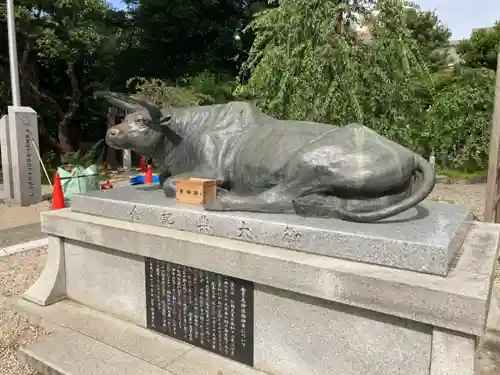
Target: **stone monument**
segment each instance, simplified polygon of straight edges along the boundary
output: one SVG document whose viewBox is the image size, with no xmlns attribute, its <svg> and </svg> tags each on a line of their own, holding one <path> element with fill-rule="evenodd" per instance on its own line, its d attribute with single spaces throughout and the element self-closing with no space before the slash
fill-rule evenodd
<svg viewBox="0 0 500 375">
<path fill-rule="evenodd" d="M 8 115 L 3 116 L 0 121 L 0 143 L 2 159 L 2 169 L 5 198 L 10 201 L 22 206 L 26 206 L 38 203 L 42 200 L 40 163 L 37 156 L 38 142 L 38 136 L 37 115 L 35 111 L 28 107 L 11 107 L 8 107 Z"/>
<path fill-rule="evenodd" d="M 72 208 L 42 214 L 42 228 L 49 236 L 49 254 L 45 268 L 37 281 L 16 305 L 57 325 L 55 334 L 20 349 L 26 361 L 37 371 L 49 375 L 54 369 L 62 373 L 112 374 L 213 375 L 217 374 L 348 375 L 478 375 L 477 358 L 479 340 L 483 336 L 491 302 L 492 278 L 500 241 L 499 225 L 478 223 L 466 209 L 454 205 L 422 201 L 435 182 L 422 160 L 397 148 L 397 156 L 410 155 L 396 167 L 387 164 L 387 173 L 399 170 L 399 177 L 393 175 L 393 190 L 369 189 L 360 182 L 379 176 L 352 174 L 349 184 L 357 194 L 338 196 L 337 204 L 320 215 L 297 214 L 297 210 L 285 200 L 267 212 L 260 206 L 226 206 L 209 207 L 179 204 L 170 196 L 168 169 L 164 169 L 161 184 L 89 192 L 73 198 Z M 114 146 L 121 135 L 122 146 L 165 158 L 163 166 L 200 165 L 198 160 L 168 158 L 168 152 L 181 145 L 184 138 L 170 127 L 156 126 L 172 120 L 167 118 L 153 126 L 137 117 L 125 125 L 109 129 L 108 139 Z M 235 179 L 217 178 L 223 196 L 256 198 L 261 195 L 255 186 L 245 191 Z M 201 137 L 214 156 L 221 157 L 218 141 L 217 134 Z M 157 137 L 156 148 L 137 148 L 141 133 Z M 317 210 L 325 200 L 336 199 L 318 195 L 306 205 Z M 424 173 L 423 182 L 415 186 L 411 176 L 417 170 Z M 203 112 L 185 116 L 189 121 L 210 116 Z M 376 136 L 371 146 L 378 150 L 377 144 L 394 147 Z M 252 126 L 243 110 L 239 125 Z M 259 168 L 242 164 L 252 174 Z M 225 123 L 225 130 L 231 134 L 231 123 Z M 334 182 L 328 169 L 326 182 Z M 227 153 L 238 153 L 228 145 Z M 349 162 L 349 154 L 340 153 Z M 265 174 L 270 166 L 261 166 Z M 205 178 L 205 174 L 187 177 Z"/>
</svg>

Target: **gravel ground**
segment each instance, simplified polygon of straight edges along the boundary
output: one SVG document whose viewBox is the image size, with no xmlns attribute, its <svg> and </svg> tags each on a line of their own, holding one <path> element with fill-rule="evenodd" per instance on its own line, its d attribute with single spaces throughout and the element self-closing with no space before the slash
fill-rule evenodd
<svg viewBox="0 0 500 375">
<path fill-rule="evenodd" d="M 0 258 L 0 375 L 33 375 L 37 373 L 20 360 L 17 353 L 19 347 L 49 333 L 38 326 L 29 322 L 25 317 L 18 314 L 9 309 L 5 298 L 21 294 L 35 282 L 44 266 L 47 252 L 45 247 Z M 20 207 L 2 202 L 4 192 L 0 185 L 0 230 L 7 229 L 24 225 L 39 222 L 40 218 L 40 213 L 50 210 L 50 201 L 44 201 L 36 205 L 25 207 Z M 128 185 L 128 177 L 119 177 L 110 179 L 115 187 Z M 49 187 L 44 186 L 44 193 L 50 192 Z"/>
<path fill-rule="evenodd" d="M 486 184 L 474 184 L 470 185 L 450 184 L 437 184 L 434 190 L 431 194 L 429 198 L 431 200 L 458 204 L 469 207 L 480 220 L 482 220 L 484 215 L 484 207 L 486 195 Z M 500 294 L 500 258 L 496 265 L 496 277 L 494 282 L 499 294 Z"/>
<path fill-rule="evenodd" d="M 459 184 L 437 184 L 430 196 L 429 199 L 432 200 L 458 204 L 470 207 L 479 219 L 482 220 L 486 194 L 486 184 L 461 185 Z"/>
<path fill-rule="evenodd" d="M 46 249 L 39 249 L 0 258 L 0 375 L 35 375 L 37 374 L 20 360 L 16 352 L 20 346 L 49 333 L 39 327 L 30 323 L 27 319 L 8 309 L 5 300 L 8 296 L 17 295 L 25 291 L 38 277 L 44 265 L 46 256 Z M 485 195 L 485 184 L 469 185 L 454 185 L 438 184 L 431 195 L 431 200 L 460 204 L 469 206 L 479 218 L 482 218 Z M 497 270 L 496 286 L 500 294 L 500 263 Z M 488 352 L 494 351 L 496 357 L 500 358 L 500 348 L 487 348 Z M 497 374 L 500 367 L 500 362 L 493 372 L 487 371 L 483 375 Z M 43 211 L 47 208 L 42 205 L 38 210 Z M 0 214 L 3 207 L 0 203 Z"/>
<path fill-rule="evenodd" d="M 26 344 L 48 333 L 36 325 L 30 323 L 27 319 L 7 308 L 5 299 L 10 296 L 22 293 L 37 279 L 45 262 L 46 254 L 46 248 L 37 249 L 0 258 L 0 371 L 1 375 L 34 375 L 37 373 L 30 368 L 19 359 L 17 352 L 20 345 Z"/>
</svg>

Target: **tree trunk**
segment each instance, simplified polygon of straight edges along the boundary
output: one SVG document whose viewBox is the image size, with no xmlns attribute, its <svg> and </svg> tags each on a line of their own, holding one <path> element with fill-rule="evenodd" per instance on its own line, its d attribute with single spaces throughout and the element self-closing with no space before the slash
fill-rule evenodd
<svg viewBox="0 0 500 375">
<path fill-rule="evenodd" d="M 70 132 L 70 125 L 73 118 L 79 106 L 79 102 L 81 97 L 81 93 L 74 69 L 75 67 L 75 62 L 68 59 L 66 73 L 70 82 L 72 91 L 71 99 L 68 108 L 66 112 L 60 110 L 60 114 L 61 120 L 58 126 L 58 133 L 59 143 L 63 152 L 70 152 L 74 150 L 71 143 L 69 134 Z"/>
<path fill-rule="evenodd" d="M 45 100 L 53 104 L 59 118 L 58 131 L 58 141 L 49 135 L 42 121 L 39 121 L 39 130 L 40 134 L 46 137 L 49 143 L 57 147 L 57 149 L 64 153 L 74 151 L 70 139 L 70 124 L 79 106 L 81 95 L 79 84 L 75 71 L 75 60 L 69 60 L 66 62 L 67 66 L 66 73 L 71 85 L 71 97 L 70 102 L 66 111 L 63 110 L 58 102 L 47 92 L 40 87 L 37 76 L 36 62 L 32 58 L 36 40 L 33 36 L 23 33 L 24 47 L 19 59 L 19 68 L 20 82 L 23 89 L 23 102 L 38 104 Z M 8 59 L 0 54 L 0 58 L 8 63 Z"/>
<path fill-rule="evenodd" d="M 79 106 L 81 94 L 76 76 L 74 70 L 74 61 L 67 61 L 67 68 L 66 73 L 71 84 L 72 92 L 71 99 L 67 110 L 64 112 L 59 103 L 40 87 L 36 78 L 34 68 L 30 70 L 24 68 L 27 64 L 21 64 L 20 72 L 22 83 L 28 86 L 37 99 L 39 104 L 43 99 L 53 104 L 60 120 L 58 126 L 58 141 L 54 140 L 47 132 L 42 123 L 40 129 L 40 133 L 46 136 L 48 140 L 56 145 L 59 150 L 63 153 L 72 152 L 73 148 L 69 134 L 71 122 Z M 29 45 L 28 43 L 24 55 L 29 55 Z"/>
<path fill-rule="evenodd" d="M 70 140 L 69 133 L 68 124 L 66 123 L 60 123 L 58 129 L 58 133 L 59 147 L 63 154 L 64 153 L 68 153 L 73 151 L 73 147 Z"/>
</svg>

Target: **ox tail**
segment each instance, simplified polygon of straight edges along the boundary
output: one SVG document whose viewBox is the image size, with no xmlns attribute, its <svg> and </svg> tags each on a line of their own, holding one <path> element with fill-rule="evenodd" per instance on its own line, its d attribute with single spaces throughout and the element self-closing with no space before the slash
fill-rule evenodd
<svg viewBox="0 0 500 375">
<path fill-rule="evenodd" d="M 336 214 L 343 219 L 356 222 L 373 222 L 394 216 L 415 206 L 425 199 L 432 191 L 436 183 L 435 171 L 429 162 L 421 156 L 416 156 L 416 166 L 415 170 L 422 174 L 422 182 L 415 192 L 412 192 L 410 196 L 393 205 L 370 212 L 352 212 L 339 208 L 336 209 Z"/>
</svg>

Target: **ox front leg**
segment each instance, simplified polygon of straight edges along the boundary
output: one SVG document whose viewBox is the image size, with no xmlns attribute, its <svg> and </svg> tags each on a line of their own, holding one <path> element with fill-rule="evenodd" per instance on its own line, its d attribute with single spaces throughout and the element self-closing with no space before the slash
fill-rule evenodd
<svg viewBox="0 0 500 375">
<path fill-rule="evenodd" d="M 239 196 L 229 193 L 219 196 L 217 200 L 206 205 L 204 209 L 212 211 L 243 211 L 252 212 L 275 213 L 284 213 L 293 212 L 293 200 L 299 192 L 294 189 L 280 184 L 255 196 Z"/>
<path fill-rule="evenodd" d="M 222 184 L 222 182 L 218 177 L 217 173 L 206 170 L 200 169 L 202 170 L 196 170 L 179 174 L 166 178 L 163 183 L 162 187 L 166 197 L 175 198 L 176 194 L 176 185 L 175 181 L 179 179 L 195 178 L 208 179 L 216 180 L 218 185 Z"/>
<path fill-rule="evenodd" d="M 167 179 L 167 178 L 171 176 L 171 173 L 167 170 L 163 170 L 165 171 L 161 171 L 159 175 L 159 182 L 160 188 L 164 189 L 163 188 L 164 184 Z"/>
</svg>

